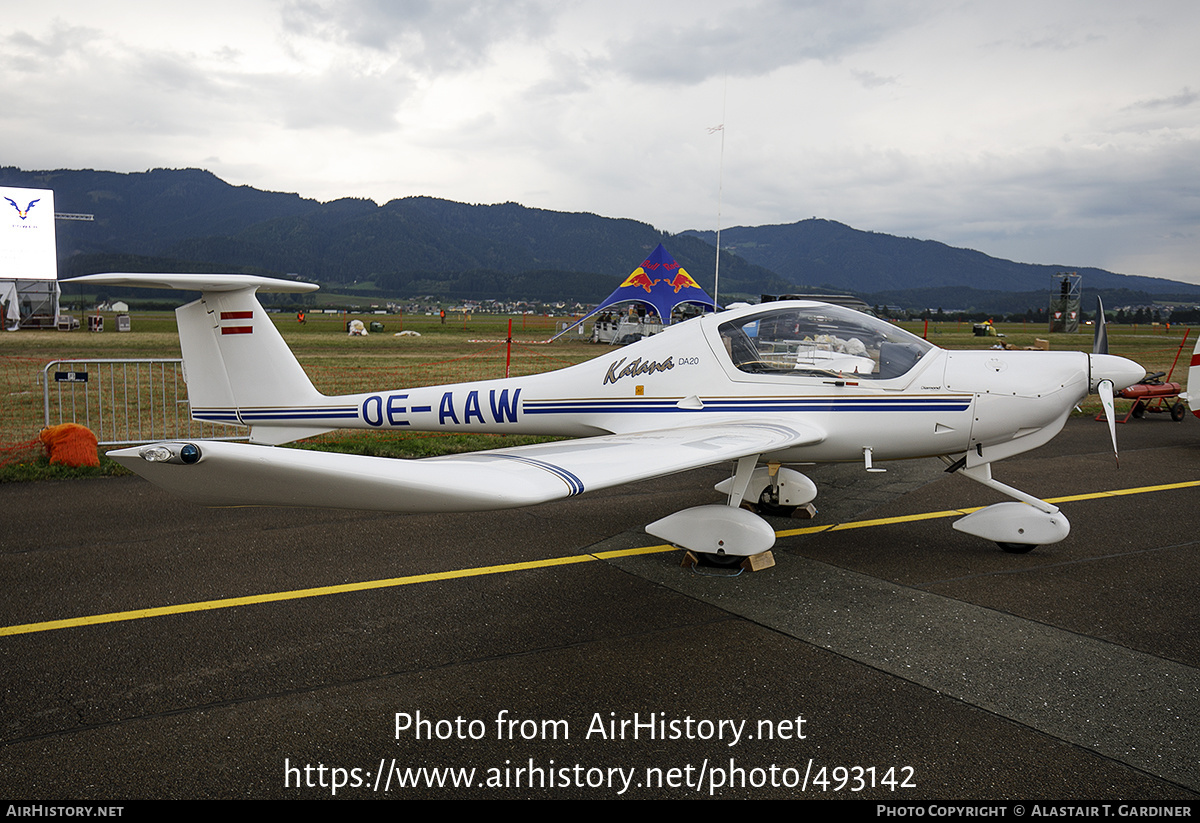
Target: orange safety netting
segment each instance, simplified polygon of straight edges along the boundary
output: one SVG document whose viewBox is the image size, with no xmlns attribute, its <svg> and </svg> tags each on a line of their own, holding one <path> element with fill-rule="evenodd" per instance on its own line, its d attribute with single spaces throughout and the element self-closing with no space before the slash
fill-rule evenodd
<svg viewBox="0 0 1200 823">
<path fill-rule="evenodd" d="M 97 438 L 93 432 L 84 426 L 73 423 L 64 423 L 42 429 L 39 438 L 46 447 L 51 464 L 57 463 L 71 467 L 100 466 L 97 449 Z"/>
</svg>

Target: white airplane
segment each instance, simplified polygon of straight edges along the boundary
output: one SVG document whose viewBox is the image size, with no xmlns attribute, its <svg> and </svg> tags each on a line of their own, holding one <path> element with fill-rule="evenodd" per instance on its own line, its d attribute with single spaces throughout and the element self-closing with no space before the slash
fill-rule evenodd
<svg viewBox="0 0 1200 823">
<path fill-rule="evenodd" d="M 1179 398 L 1186 403 L 1195 416 L 1200 417 L 1200 336 L 1198 336 L 1189 365 L 1187 383 L 1187 390 L 1179 394 Z M 1197 390 L 1193 398 L 1193 386 Z"/>
<path fill-rule="evenodd" d="M 881 461 L 937 456 L 955 471 L 1011 498 L 956 520 L 954 527 L 1019 553 L 1066 538 L 1070 524 L 1058 508 L 992 478 L 992 463 L 1046 444 L 1060 431 L 1074 405 L 1098 390 L 1112 422 L 1112 392 L 1144 377 L 1143 367 L 1121 357 L 1076 352 L 948 351 L 871 316 L 833 305 L 804 301 L 778 302 L 703 315 L 583 364 L 540 375 L 331 397 L 317 392 L 255 296 L 255 292 L 310 292 L 316 285 L 246 275 L 102 274 L 67 281 L 197 290 L 203 297 L 176 310 L 191 412 L 198 421 L 249 425 L 251 444 L 213 441 L 166 442 L 114 451 L 108 455 L 153 482 L 200 504 L 312 506 L 406 512 L 475 511 L 525 506 L 719 463 L 735 463 L 731 478 L 718 486 L 727 503 L 689 508 L 646 526 L 648 533 L 700 553 L 729 558 L 758 554 L 774 544 L 774 529 L 742 502 L 776 514 L 812 501 L 817 487 L 791 465 L 858 461 L 870 472 Z M 580 439 L 425 459 L 403 460 L 276 448 L 283 443 L 339 428 L 409 431 L 522 433 L 576 437 Z"/>
</svg>

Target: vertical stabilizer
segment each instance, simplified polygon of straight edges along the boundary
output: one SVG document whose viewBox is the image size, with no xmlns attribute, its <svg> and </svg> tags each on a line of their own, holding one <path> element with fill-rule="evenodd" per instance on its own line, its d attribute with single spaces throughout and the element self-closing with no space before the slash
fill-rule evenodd
<svg viewBox="0 0 1200 823">
<path fill-rule="evenodd" d="M 321 405 L 324 398 L 314 387 L 255 296 L 254 287 L 225 292 L 205 292 L 201 298 L 176 310 L 190 404 L 194 418 L 214 422 L 241 423 L 253 426 L 252 440 L 259 442 L 285 442 L 297 438 L 289 427 L 265 426 L 260 422 L 267 414 L 275 421 L 290 407 L 310 408 Z M 328 429 L 316 429 L 297 436 L 308 436 Z"/>
<path fill-rule="evenodd" d="M 189 402 L 193 419 L 207 422 L 249 425 L 252 442 L 278 444 L 332 430 L 330 425 L 305 425 L 307 421 L 329 420 L 328 401 L 315 388 L 256 297 L 256 292 L 306 292 L 316 290 L 317 285 L 241 274 L 188 275 L 184 274 L 111 273 L 84 276 L 67 282 L 167 288 L 201 292 L 201 298 L 176 310 Z"/>
</svg>

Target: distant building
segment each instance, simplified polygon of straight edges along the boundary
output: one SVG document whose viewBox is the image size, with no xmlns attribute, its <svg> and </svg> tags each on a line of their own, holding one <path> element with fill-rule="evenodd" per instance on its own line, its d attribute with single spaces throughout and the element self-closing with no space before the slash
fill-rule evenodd
<svg viewBox="0 0 1200 823">
<path fill-rule="evenodd" d="M 873 308 L 862 300 L 852 295 L 826 294 L 793 294 L 771 295 L 762 294 L 760 302 L 765 303 L 786 300 L 805 300 L 828 303 L 845 307 L 869 314 L 874 314 Z"/>
</svg>

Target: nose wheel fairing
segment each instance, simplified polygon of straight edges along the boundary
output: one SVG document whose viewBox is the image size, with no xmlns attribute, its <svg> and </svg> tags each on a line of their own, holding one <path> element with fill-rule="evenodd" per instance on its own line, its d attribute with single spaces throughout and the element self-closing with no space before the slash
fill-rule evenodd
<svg viewBox="0 0 1200 823">
<path fill-rule="evenodd" d="M 1036 546 L 1058 542 L 1066 538 L 1070 530 L 1069 520 L 1059 511 L 1051 512 L 1042 511 L 1022 502 L 1009 501 L 990 505 L 954 522 L 952 526 L 956 530 L 995 542 L 1008 552 L 1025 552 Z"/>
<path fill-rule="evenodd" d="M 990 462 L 981 465 L 964 467 L 956 463 L 957 473 L 1019 501 L 998 503 L 982 508 L 952 523 L 953 529 L 995 542 L 1007 552 L 1024 553 L 1036 546 L 1058 542 L 1066 538 L 1070 530 L 1070 523 L 1056 506 L 998 481 L 992 477 Z"/>
</svg>

